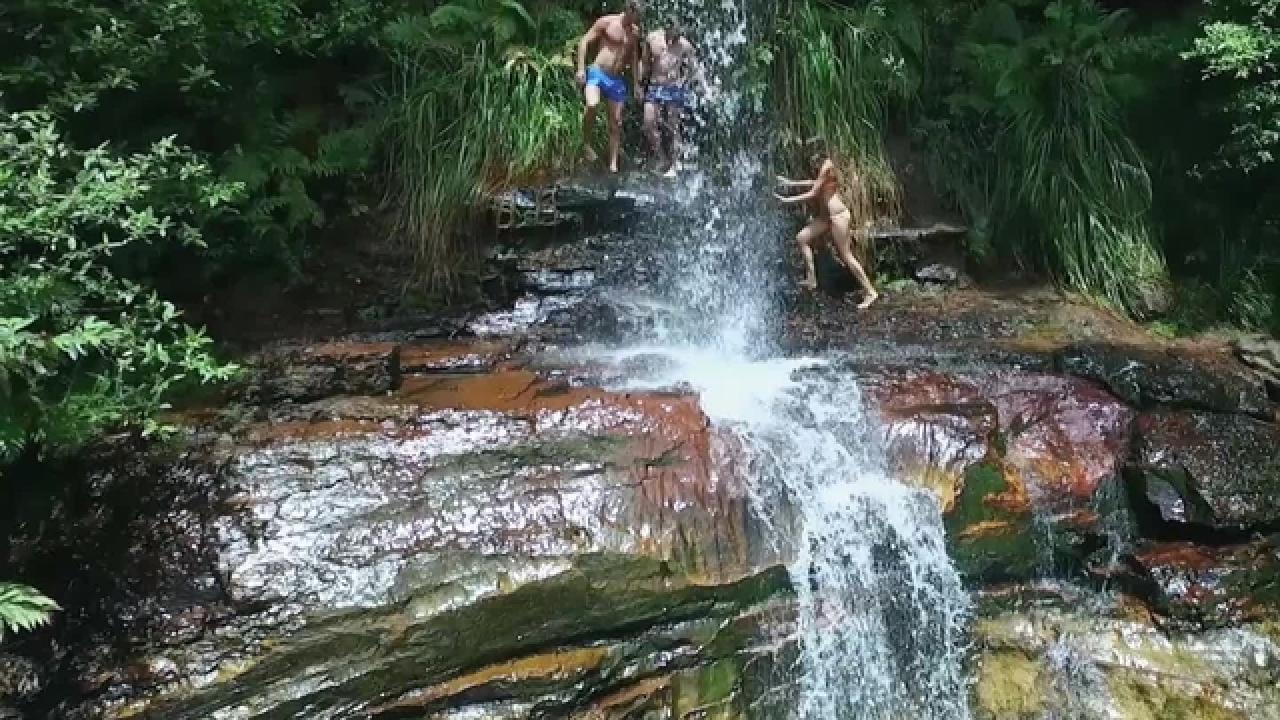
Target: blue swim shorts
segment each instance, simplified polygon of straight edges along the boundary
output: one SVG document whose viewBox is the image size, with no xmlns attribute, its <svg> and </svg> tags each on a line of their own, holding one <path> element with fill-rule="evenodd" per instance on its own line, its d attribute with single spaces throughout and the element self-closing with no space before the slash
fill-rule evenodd
<svg viewBox="0 0 1280 720">
<path fill-rule="evenodd" d="M 628 87 L 626 81 L 620 77 L 607 72 L 592 64 L 587 70 L 586 83 L 588 87 L 594 85 L 599 87 L 603 96 L 611 102 L 625 102 L 628 97 Z"/>
<path fill-rule="evenodd" d="M 681 108 L 688 107 L 687 90 L 679 85 L 668 85 L 656 84 L 649 86 L 645 99 L 646 103 L 652 103 L 662 105 L 675 105 Z"/>
</svg>

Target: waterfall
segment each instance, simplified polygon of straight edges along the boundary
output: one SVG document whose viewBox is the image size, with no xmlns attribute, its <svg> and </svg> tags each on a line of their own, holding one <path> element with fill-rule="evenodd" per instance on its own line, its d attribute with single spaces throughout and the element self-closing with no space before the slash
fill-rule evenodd
<svg viewBox="0 0 1280 720">
<path fill-rule="evenodd" d="M 698 0 L 675 0 L 719 87 L 717 103 L 695 113 L 704 148 L 686 154 L 702 163 L 690 163 L 656 216 L 638 218 L 633 234 L 649 244 L 659 278 L 647 288 L 675 319 L 624 348 L 607 351 L 617 360 L 629 354 L 664 355 L 670 360 L 653 375 L 629 379 L 629 387 L 693 387 L 717 429 L 738 439 L 755 511 L 787 564 L 796 596 L 801 675 L 795 716 L 806 720 L 861 719 L 962 720 L 969 717 L 963 660 L 970 601 L 946 552 L 939 502 L 930 492 L 901 484 L 887 473 L 878 427 L 864 408 L 856 377 L 822 359 L 780 359 L 774 338 L 781 321 L 779 294 L 788 282 L 784 260 L 794 228 L 770 197 L 771 176 L 755 142 L 744 141 L 743 96 L 733 84 L 748 34 L 745 9 L 731 0 L 704 4 Z M 707 139 L 729 135 L 730 145 L 707 152 Z M 664 8 L 651 6 L 650 27 L 660 26 Z"/>
</svg>

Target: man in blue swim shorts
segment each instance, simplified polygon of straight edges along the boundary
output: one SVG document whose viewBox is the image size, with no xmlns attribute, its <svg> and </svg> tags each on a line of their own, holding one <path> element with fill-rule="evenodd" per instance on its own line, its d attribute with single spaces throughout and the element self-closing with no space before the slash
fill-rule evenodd
<svg viewBox="0 0 1280 720">
<path fill-rule="evenodd" d="M 702 68 L 695 55 L 693 46 L 676 20 L 672 17 L 662 30 L 657 30 L 647 35 L 642 52 L 642 71 L 647 70 L 648 89 L 644 106 L 644 130 L 654 157 L 660 164 L 660 170 L 668 177 L 675 177 L 680 150 L 682 116 L 689 103 L 686 76 L 691 72 L 703 93 L 707 95 L 708 89 Z M 660 119 L 672 136 L 670 154 L 665 151 L 659 126 Z"/>
<path fill-rule="evenodd" d="M 642 10 L 639 0 L 627 0 L 622 13 L 603 16 L 596 21 L 578 43 L 576 80 L 583 89 L 586 106 L 583 122 L 583 131 L 587 160 L 592 163 L 598 158 L 591 146 L 591 136 L 595 121 L 596 109 L 603 97 L 609 102 L 609 171 L 617 174 L 622 114 L 629 95 L 628 85 L 621 75 L 630 64 L 637 100 L 640 96 L 640 68 L 637 51 L 641 34 L 640 23 Z M 585 60 L 591 44 L 599 42 L 599 48 L 590 68 L 585 68 Z"/>
</svg>

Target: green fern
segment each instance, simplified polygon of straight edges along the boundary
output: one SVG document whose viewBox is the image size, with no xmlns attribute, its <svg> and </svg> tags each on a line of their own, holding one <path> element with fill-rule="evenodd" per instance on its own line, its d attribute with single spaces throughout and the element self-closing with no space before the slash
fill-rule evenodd
<svg viewBox="0 0 1280 720">
<path fill-rule="evenodd" d="M 61 609 L 58 604 L 30 586 L 13 583 L 0 583 L 0 641 L 4 638 L 6 632 L 17 632 L 28 631 L 48 623 L 53 612 Z"/>
</svg>

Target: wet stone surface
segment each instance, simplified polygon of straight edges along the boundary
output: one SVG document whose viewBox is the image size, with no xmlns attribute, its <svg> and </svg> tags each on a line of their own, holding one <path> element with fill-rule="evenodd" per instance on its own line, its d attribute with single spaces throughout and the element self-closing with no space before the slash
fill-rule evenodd
<svg viewBox="0 0 1280 720">
<path fill-rule="evenodd" d="M 1198 526 L 1228 533 L 1250 531 L 1272 532 L 1280 529 L 1280 426 L 1243 416 L 1202 413 L 1159 412 L 1141 415 L 1137 424 L 1137 443 L 1132 463 L 1135 480 L 1161 520 L 1165 522 Z"/>
<path fill-rule="evenodd" d="M 1080 345 L 1064 349 L 1058 356 L 1058 364 L 1062 371 L 1098 381 L 1132 405 L 1141 408 L 1160 406 L 1225 413 L 1239 413 L 1265 420 L 1272 420 L 1272 412 L 1263 382 L 1236 367 L 1222 362 L 1117 345 Z"/>
<path fill-rule="evenodd" d="M 1273 540 L 1264 539 L 1252 543 L 1230 546 L 1204 546 L 1188 542 L 1154 543 L 1137 550 L 1129 561 L 1130 576 L 1121 578 L 1132 587 L 1155 599 L 1156 605 L 1169 618 L 1166 624 L 1200 629 L 1208 627 L 1229 627 L 1245 621 L 1274 621 L 1280 618 L 1280 546 Z"/>
<path fill-rule="evenodd" d="M 1142 614 L 1117 614 L 1105 606 L 1067 608 L 1037 608 L 996 614 L 976 620 L 974 634 L 978 657 L 973 709 L 978 720 L 1069 717 L 1081 720 L 1191 718 L 1221 720 L 1271 719 L 1280 715 L 1280 645 L 1264 624 L 1183 634 L 1163 630 Z"/>
<path fill-rule="evenodd" d="M 587 236 L 515 239 L 496 259 L 513 298 L 464 315 L 418 319 L 343 341 L 273 346 L 248 359 L 251 374 L 228 408 L 189 414 L 192 450 L 184 459 L 153 459 L 136 449 L 91 467 L 88 496 L 66 498 L 43 529 L 9 548 L 18 565 L 77 567 L 81 594 L 102 596 L 77 636 L 33 664 L 22 651 L 0 656 L 0 704 L 46 709 L 46 717 L 263 718 L 784 718 L 795 706 L 798 673 L 794 598 L 782 567 L 791 549 L 767 539 L 749 507 L 737 437 L 716 427 L 684 387 L 645 392 L 609 391 L 628 378 L 662 376 L 673 359 L 660 353 L 636 353 L 617 363 L 570 352 L 581 343 L 651 340 L 673 324 L 672 309 L 654 298 L 657 190 L 638 186 L 611 199 L 608 188 L 581 188 L 577 201 Z M 981 719 L 1073 718 L 1276 718 L 1280 704 L 1275 608 L 1280 605 L 1277 546 L 1277 429 L 1260 381 L 1222 354 L 1120 344 L 1135 328 L 1062 299 L 956 290 L 892 292 L 866 313 L 839 284 L 811 295 L 784 289 L 786 353 L 847 353 L 836 369 L 860 386 L 879 419 L 892 473 L 937 494 L 953 559 L 975 592 L 1035 599 L 985 604 L 973 627 L 974 714 Z M 1051 580 L 1066 577 L 1091 585 L 1077 597 L 1054 600 Z M 26 573 L 60 598 L 57 578 Z M 629 232 L 601 220 L 626 218 Z"/>
</svg>

